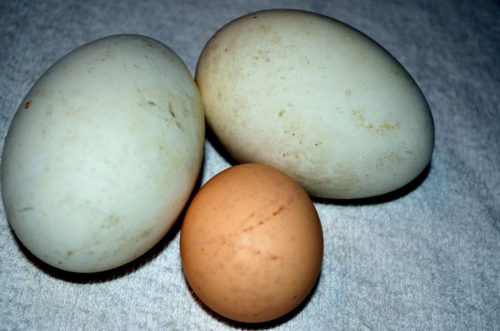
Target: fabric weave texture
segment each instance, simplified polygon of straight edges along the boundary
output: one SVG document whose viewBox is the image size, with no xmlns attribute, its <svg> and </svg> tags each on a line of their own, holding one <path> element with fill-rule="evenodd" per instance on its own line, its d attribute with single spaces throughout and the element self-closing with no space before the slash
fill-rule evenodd
<svg viewBox="0 0 500 331">
<path fill-rule="evenodd" d="M 0 330 L 221 330 L 244 329 L 305 330 L 500 330 L 500 2 L 495 0 L 467 1 L 396 0 L 236 1 L 176 1 L 148 0 L 144 1 L 2 0 L 0 6 L 0 132 L 2 144 L 12 119 L 25 94 L 45 70 L 67 52 L 97 38 L 120 33 L 138 33 L 158 39 L 178 53 L 193 73 L 201 50 L 213 33 L 229 21 L 249 12 L 270 8 L 293 8 L 310 10 L 344 21 L 371 37 L 394 55 L 411 74 L 425 95 L 433 114 L 436 130 L 435 148 L 431 165 L 413 184 L 387 197 L 347 202 L 314 199 L 326 238 L 322 274 L 314 291 L 304 304 L 286 318 L 253 327 L 227 321 L 210 312 L 191 293 L 183 275 L 179 252 L 180 220 L 162 241 L 145 255 L 126 267 L 98 275 L 76 275 L 60 272 L 45 265 L 28 253 L 16 239 L 9 227 L 2 207 L 0 211 Z M 214 142 L 212 135 L 207 137 L 200 185 L 230 165 Z"/>
</svg>

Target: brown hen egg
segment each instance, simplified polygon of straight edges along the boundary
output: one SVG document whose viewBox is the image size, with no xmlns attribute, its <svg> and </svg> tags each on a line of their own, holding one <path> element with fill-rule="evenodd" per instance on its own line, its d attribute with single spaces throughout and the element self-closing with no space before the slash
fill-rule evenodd
<svg viewBox="0 0 500 331">
<path fill-rule="evenodd" d="M 310 292 L 317 280 L 321 267 L 323 252 L 323 238 L 321 225 L 313 203 L 303 189 L 284 173 L 271 167 L 259 164 L 243 164 L 228 169 L 218 174 L 202 187 L 188 208 L 181 231 L 180 247 L 184 273 L 193 291 L 203 303 L 216 312 L 228 318 L 243 322 L 261 322 L 273 320 L 286 314 L 299 305 Z"/>
</svg>

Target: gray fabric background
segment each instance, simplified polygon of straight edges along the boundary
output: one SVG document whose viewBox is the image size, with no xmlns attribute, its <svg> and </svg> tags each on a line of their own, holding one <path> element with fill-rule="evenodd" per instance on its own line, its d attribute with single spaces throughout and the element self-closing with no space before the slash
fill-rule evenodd
<svg viewBox="0 0 500 331">
<path fill-rule="evenodd" d="M 283 319 L 256 328 L 285 330 L 500 330 L 500 108 L 500 2 L 495 0 L 467 1 L 340 0 L 328 1 L 156 1 L 16 1 L 0 0 L 0 135 L 3 142 L 9 123 L 22 99 L 36 79 L 55 61 L 70 50 L 94 39 L 115 33 L 140 33 L 156 38 L 173 48 L 193 71 L 204 43 L 224 23 L 251 11 L 280 7 L 309 9 L 342 20 L 367 34 L 388 49 L 411 73 L 427 97 L 436 124 L 436 144 L 431 166 L 418 180 L 401 191 L 384 198 L 345 202 L 341 201 L 315 200 L 324 230 L 325 252 L 323 269 L 316 290 L 297 311 Z M 249 327 L 220 319 L 205 308 L 191 294 L 183 277 L 179 253 L 180 220 L 165 239 L 150 252 L 130 265 L 105 274 L 81 276 L 59 272 L 38 261 L 18 244 L 0 208 L 0 330 L 229 330 Z M 201 183 L 230 164 L 214 146 L 208 137 Z"/>
</svg>

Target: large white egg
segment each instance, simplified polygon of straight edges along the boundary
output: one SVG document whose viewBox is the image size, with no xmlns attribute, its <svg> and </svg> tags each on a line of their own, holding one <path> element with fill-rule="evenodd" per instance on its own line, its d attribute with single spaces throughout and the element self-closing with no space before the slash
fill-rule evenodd
<svg viewBox="0 0 500 331">
<path fill-rule="evenodd" d="M 172 226 L 186 203 L 197 178 L 201 166 L 204 137 L 204 118 L 201 100 L 191 74 L 180 58 L 166 46 L 150 38 L 136 35 L 117 35 L 94 41 L 75 50 L 62 58 L 43 74 L 24 99 L 13 120 L 5 142 L 2 164 L 2 194 L 8 221 L 20 241 L 36 256 L 54 267 L 75 272 L 94 272 L 106 270 L 122 265 L 138 257 L 158 242 Z"/>
<path fill-rule="evenodd" d="M 308 12 L 289 10 L 270 10 L 250 14 L 232 21 L 217 32 L 204 48 L 198 63 L 196 78 L 205 107 L 207 121 L 219 139 L 236 160 L 243 162 L 261 162 L 281 169 L 303 185 L 311 195 L 329 198 L 360 198 L 378 195 L 400 188 L 416 177 L 430 161 L 434 142 L 434 127 L 432 117 L 424 96 L 406 70 L 382 47 L 358 31 L 334 19 Z"/>
</svg>

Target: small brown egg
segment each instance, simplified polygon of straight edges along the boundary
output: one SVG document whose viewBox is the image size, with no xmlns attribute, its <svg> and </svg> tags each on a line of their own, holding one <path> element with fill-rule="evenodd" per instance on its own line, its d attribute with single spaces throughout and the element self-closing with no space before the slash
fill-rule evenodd
<svg viewBox="0 0 500 331">
<path fill-rule="evenodd" d="M 286 314 L 299 305 L 311 291 L 317 280 L 321 267 L 323 252 L 323 238 L 321 225 L 315 207 L 304 190 L 289 177 L 277 169 L 262 164 L 242 164 L 228 169 L 218 174 L 203 186 L 194 198 L 187 211 L 181 230 L 180 248 L 185 276 L 193 291 L 203 303 L 216 312 L 230 319 L 249 323 L 270 321 Z"/>
</svg>

